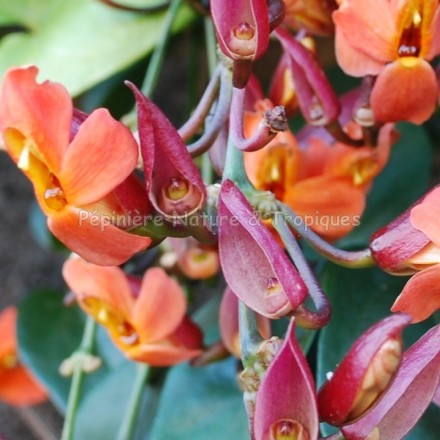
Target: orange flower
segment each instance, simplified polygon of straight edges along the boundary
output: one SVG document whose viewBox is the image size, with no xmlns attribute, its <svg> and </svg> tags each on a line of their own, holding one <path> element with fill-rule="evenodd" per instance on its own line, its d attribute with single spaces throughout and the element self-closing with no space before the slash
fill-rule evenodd
<svg viewBox="0 0 440 440">
<path fill-rule="evenodd" d="M 413 316 L 413 322 L 418 322 L 427 318 L 437 310 L 440 309 L 440 225 L 438 220 L 440 215 L 440 188 L 436 188 L 425 197 L 421 203 L 412 208 L 410 215 L 411 223 L 413 227 L 422 232 L 431 240 L 422 250 L 408 260 L 409 265 L 423 269 L 410 279 L 393 305 L 391 310 L 394 312 L 403 312 Z"/>
<path fill-rule="evenodd" d="M 47 393 L 35 380 L 25 368 L 19 362 L 17 348 L 16 327 L 17 311 L 14 307 L 10 306 L 0 313 L 0 399 L 10 405 L 17 406 L 27 406 L 41 403 L 47 399 Z"/>
<path fill-rule="evenodd" d="M 286 7 L 286 14 L 283 22 L 293 29 L 301 29 L 303 28 L 317 35 L 332 35 L 334 32 L 334 25 L 331 16 L 332 11 L 336 9 L 337 6 L 335 0 L 284 0 Z"/>
<path fill-rule="evenodd" d="M 201 351 L 202 337 L 200 330 L 185 316 L 186 306 L 186 299 L 181 287 L 160 268 L 151 268 L 146 272 L 142 281 L 133 277 L 128 278 L 119 267 L 103 267 L 94 265 L 77 258 L 67 260 L 63 269 L 63 275 L 70 289 L 75 293 L 79 304 L 84 311 L 92 316 L 105 327 L 116 346 L 130 359 L 156 366 L 167 366 L 182 362 L 199 355 Z"/>
<path fill-rule="evenodd" d="M 250 180 L 258 189 L 272 191 L 278 199 L 290 206 L 304 221 L 306 225 L 325 238 L 331 240 L 341 238 L 350 232 L 358 223 L 365 206 L 365 197 L 372 180 L 381 170 L 387 162 L 392 141 L 393 126 L 388 124 L 382 128 L 377 148 L 367 147 L 353 148 L 338 142 L 331 145 L 318 137 L 309 137 L 306 148 L 301 148 L 290 131 L 281 132 L 265 147 L 257 152 L 245 153 L 245 167 Z M 247 113 L 245 128 L 247 137 L 254 129 L 259 113 Z M 259 101 L 256 107 L 260 110 L 272 105 L 267 101 Z"/>
<path fill-rule="evenodd" d="M 113 225 L 109 218 L 125 213 L 114 190 L 128 178 L 137 165 L 138 151 L 137 144 L 129 130 L 111 117 L 106 109 L 97 109 L 81 124 L 74 138 L 70 140 L 73 110 L 72 102 L 66 90 L 59 84 L 47 82 L 36 84 L 36 78 L 38 71 L 36 67 L 12 69 L 4 77 L 0 101 L 0 130 L 9 153 L 18 166 L 32 181 L 37 198 L 42 209 L 48 217 L 48 227 L 65 245 L 88 260 L 98 264 L 108 265 L 121 264 L 136 252 L 149 246 L 152 239 L 133 235 Z"/>
<path fill-rule="evenodd" d="M 437 0 L 339 0 L 340 8 L 333 15 L 336 26 L 336 53 L 338 62 L 344 71 L 353 76 L 378 75 L 371 97 L 371 106 L 377 119 L 386 122 L 405 120 L 420 124 L 430 117 L 435 108 L 439 91 L 435 73 L 428 62 L 440 53 L 440 11 Z"/>
</svg>

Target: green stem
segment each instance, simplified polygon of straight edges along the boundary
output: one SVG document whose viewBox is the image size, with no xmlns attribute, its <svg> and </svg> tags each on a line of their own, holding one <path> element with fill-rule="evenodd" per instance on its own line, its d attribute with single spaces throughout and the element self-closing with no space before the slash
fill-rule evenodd
<svg viewBox="0 0 440 440">
<path fill-rule="evenodd" d="M 149 372 L 151 371 L 148 365 L 144 364 L 137 364 L 137 374 L 133 386 L 126 411 L 117 436 L 117 440 L 131 440 L 133 437 L 134 431 L 136 427 L 136 423 L 142 398 Z"/>
<path fill-rule="evenodd" d="M 246 367 L 248 363 L 251 363 L 255 356 L 257 350 L 263 339 L 258 329 L 256 318 L 256 313 L 239 300 L 239 328 L 241 349 L 243 365 Z"/>
<path fill-rule="evenodd" d="M 214 73 L 218 62 L 217 49 L 217 45 L 214 26 L 211 17 L 205 17 L 204 20 L 205 39 L 208 63 L 208 68 L 210 76 L 211 78 Z"/>
<path fill-rule="evenodd" d="M 157 45 L 152 55 L 144 82 L 141 89 L 143 93 L 147 96 L 151 95 L 157 83 L 163 62 L 167 45 L 170 38 L 172 26 L 179 10 L 182 4 L 183 0 L 172 0 L 169 7 Z"/>
<path fill-rule="evenodd" d="M 65 419 L 62 433 L 61 440 L 71 440 L 73 437 L 74 425 L 80 397 L 82 385 L 85 374 L 82 363 L 82 356 L 91 355 L 93 352 L 97 325 L 95 321 L 92 317 L 87 317 L 86 323 L 81 343 L 79 348 L 76 352 L 77 358 L 73 360 L 75 362 L 71 385 L 68 400 Z"/>
<path fill-rule="evenodd" d="M 236 147 L 231 135 L 229 135 L 226 156 L 225 165 L 223 175 L 223 180 L 227 179 L 231 180 L 243 191 L 252 193 L 256 191 L 254 187 L 248 178 L 244 167 L 243 152 Z"/>
</svg>

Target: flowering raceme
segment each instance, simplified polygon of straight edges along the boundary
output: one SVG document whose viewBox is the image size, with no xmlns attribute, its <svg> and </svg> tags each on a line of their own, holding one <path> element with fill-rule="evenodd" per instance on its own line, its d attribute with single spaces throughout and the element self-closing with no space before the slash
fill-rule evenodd
<svg viewBox="0 0 440 440">
<path fill-rule="evenodd" d="M 36 67 L 15 68 L 8 72 L 3 81 L 0 102 L 0 130 L 9 153 L 18 166 L 32 182 L 40 206 L 48 218 L 48 227 L 65 245 L 89 261 L 103 265 L 121 264 L 135 253 L 148 247 L 151 242 L 151 238 L 135 236 L 115 226 L 108 219 L 112 216 L 126 214 L 116 190 L 120 184 L 137 185 L 129 179 L 136 166 L 138 157 L 137 144 L 129 130 L 111 117 L 106 109 L 98 109 L 83 121 L 71 140 L 71 127 L 79 122 L 74 120 L 72 101 L 63 86 L 52 82 L 37 83 L 36 78 L 38 71 Z M 145 212 L 144 200 L 138 203 L 140 212 Z M 124 191 L 131 191 L 127 186 Z"/>
<path fill-rule="evenodd" d="M 181 287 L 160 268 L 147 269 L 142 281 L 134 277 L 127 277 L 119 267 L 102 267 L 91 264 L 77 258 L 71 258 L 64 264 L 63 275 L 68 285 L 75 294 L 80 306 L 106 328 L 115 345 L 130 359 L 156 366 L 166 366 L 185 361 L 198 355 L 202 345 L 202 336 L 200 330 L 185 316 L 186 308 L 186 299 Z"/>
<path fill-rule="evenodd" d="M 297 141 L 290 131 L 281 132 L 265 147 L 257 152 L 245 153 L 245 166 L 249 178 L 258 189 L 272 191 L 278 199 L 290 206 L 306 223 L 312 229 L 326 239 L 333 240 L 343 237 L 358 223 L 365 206 L 365 197 L 372 180 L 386 164 L 393 139 L 393 126 L 387 123 L 380 132 L 377 148 L 367 147 L 353 148 L 338 142 L 332 145 L 320 137 L 310 136 L 306 141 L 307 145 L 303 148 L 299 146 Z M 245 116 L 246 137 L 254 131 L 260 112 L 248 112 Z M 261 111 L 272 105 L 267 101 L 259 101 L 255 107 Z"/>
<path fill-rule="evenodd" d="M 16 406 L 26 406 L 41 403 L 47 399 L 47 392 L 32 377 L 22 364 L 21 366 L 18 358 L 16 329 L 17 311 L 14 307 L 10 306 L 0 313 L 0 399 L 8 404 Z"/>
<path fill-rule="evenodd" d="M 434 111 L 439 91 L 435 73 L 429 62 L 440 53 L 440 14 L 437 0 L 339 0 L 340 8 L 333 15 L 336 26 L 336 54 L 339 65 L 348 74 L 353 76 L 378 75 L 371 96 L 371 106 L 377 120 L 385 122 L 407 120 L 416 123 L 421 123 L 428 119 Z"/>
</svg>

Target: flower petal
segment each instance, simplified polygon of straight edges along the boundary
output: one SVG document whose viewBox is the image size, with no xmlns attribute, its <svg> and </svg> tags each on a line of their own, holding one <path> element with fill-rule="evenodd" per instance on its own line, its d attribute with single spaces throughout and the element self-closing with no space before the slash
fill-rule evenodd
<svg viewBox="0 0 440 440">
<path fill-rule="evenodd" d="M 366 55 L 374 62 L 383 63 L 391 61 L 395 58 L 395 50 L 396 28 L 391 12 L 388 0 L 345 0 L 337 11 L 333 12 L 333 17 L 336 27 L 336 32 L 338 36 L 337 44 L 343 43 L 345 47 L 341 48 L 336 48 L 338 56 L 338 62 L 342 62 L 349 59 L 346 55 L 361 56 L 364 61 Z M 370 62 L 364 65 L 365 69 L 362 73 L 361 65 L 358 61 L 354 61 L 349 64 L 359 66 L 357 73 L 359 76 L 369 74 L 377 74 L 377 71 L 371 71 L 371 67 L 375 65 Z M 340 56 L 349 45 L 351 50 L 339 59 L 339 54 Z M 344 64 L 340 64 L 342 69 L 348 73 L 353 74 L 348 70 Z M 380 10 L 380 20 L 377 18 Z"/>
<path fill-rule="evenodd" d="M 52 233 L 71 250 L 76 253 L 89 262 L 99 265 L 106 266 L 119 265 L 125 262 L 133 255 L 138 252 L 146 249 L 151 243 L 151 238 L 138 236 L 124 231 L 109 223 L 108 219 L 92 214 L 87 211 L 68 207 L 62 211 L 49 217 L 48 220 L 48 226 Z"/>
<path fill-rule="evenodd" d="M 422 415 L 432 399 L 439 382 L 440 370 L 440 324 L 427 333 L 405 352 L 401 365 L 389 389 L 379 402 L 363 417 L 355 422 L 342 428 L 344 436 L 347 440 L 365 440 L 376 429 L 377 438 L 389 440 L 402 440 Z"/>
<path fill-rule="evenodd" d="M 378 77 L 373 88 L 371 96 L 371 105 L 376 119 L 383 122 L 408 121 L 418 124 L 421 124 L 431 116 L 435 109 L 438 97 L 439 89 L 435 73 L 432 67 L 423 59 L 412 57 L 403 57 L 392 63 L 387 65 Z"/>
<path fill-rule="evenodd" d="M 83 300 L 92 297 L 98 299 L 111 307 L 111 309 L 127 319 L 131 314 L 134 304 L 134 298 L 131 292 L 130 285 L 123 271 L 118 267 L 105 267 L 94 265 L 76 257 L 68 259 L 64 264 L 63 269 L 63 276 L 68 286 L 75 294 L 79 303 L 83 308 Z"/>
<path fill-rule="evenodd" d="M 157 344 L 142 344 L 136 345 L 134 349 L 126 348 L 124 349 L 124 353 L 131 359 L 139 362 L 143 362 L 153 366 L 169 366 L 177 364 L 193 358 L 201 354 L 201 349 L 187 349 L 178 347 L 171 345 L 167 345 L 163 343 L 159 343 Z"/>
<path fill-rule="evenodd" d="M 0 316 L 0 362 L 3 357 L 11 353 L 15 353 L 17 351 L 16 328 L 17 310 L 14 306 L 10 306 L 1 311 Z"/>
<path fill-rule="evenodd" d="M 150 268 L 144 275 L 141 288 L 133 312 L 133 323 L 138 331 L 140 337 L 141 345 L 145 343 L 154 343 L 170 336 L 179 325 L 184 317 L 186 310 L 186 299 L 183 290 L 177 282 L 166 274 L 164 270 L 160 268 Z"/>
<path fill-rule="evenodd" d="M 392 312 L 403 312 L 413 316 L 413 322 L 423 321 L 440 308 L 440 263 L 417 273 L 409 280 L 391 308 Z"/>
<path fill-rule="evenodd" d="M 295 421 L 308 431 L 309 437 L 304 438 L 318 439 L 319 425 L 314 381 L 306 360 L 295 337 L 294 330 L 294 320 L 292 319 L 283 345 L 270 365 L 260 385 L 257 395 L 255 409 L 254 424 L 255 440 L 271 440 L 270 432 L 271 426 L 281 420 Z"/>
<path fill-rule="evenodd" d="M 47 393 L 29 373 L 25 368 L 21 366 L 16 367 L 2 372 L 0 378 L 0 399 L 10 405 L 20 407 L 38 404 L 44 402 L 48 397 Z"/>
<path fill-rule="evenodd" d="M 95 202 L 106 195 L 127 178 L 130 173 L 136 168 L 138 156 L 138 148 L 135 140 L 130 131 L 118 121 L 114 120 L 106 109 L 98 109 L 91 114 L 82 124 L 65 155 L 61 171 L 57 177 L 60 181 L 67 199 L 70 204 L 79 206 Z"/>
<path fill-rule="evenodd" d="M 333 240 L 347 235 L 353 228 L 359 224 L 361 215 L 365 206 L 365 191 L 361 188 L 352 184 L 351 179 L 325 176 L 314 177 L 299 182 L 288 190 L 285 195 L 284 202 L 297 214 L 302 217 L 307 227 L 308 227 L 325 238 Z"/>
<path fill-rule="evenodd" d="M 7 128 L 12 128 L 22 133 L 25 138 L 31 140 L 34 147 L 52 172 L 57 173 L 61 167 L 63 156 L 68 145 L 69 140 L 73 109 L 71 99 L 67 91 L 62 85 L 46 81 L 40 85 L 35 82 L 39 70 L 34 66 L 29 67 L 12 69 L 7 72 L 3 80 L 0 102 L 0 129 L 3 133 Z M 18 162 L 21 151 L 11 151 L 15 161 Z"/>
<path fill-rule="evenodd" d="M 429 192 L 428 194 L 423 200 L 422 202 L 411 209 L 410 220 L 413 227 L 422 232 L 437 246 L 440 247 L 440 226 L 439 222 L 440 214 L 440 187 L 438 187 Z"/>
</svg>

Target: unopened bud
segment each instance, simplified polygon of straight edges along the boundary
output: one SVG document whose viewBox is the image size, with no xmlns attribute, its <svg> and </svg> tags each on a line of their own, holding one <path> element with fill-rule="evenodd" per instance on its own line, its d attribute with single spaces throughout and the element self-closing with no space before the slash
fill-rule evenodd
<svg viewBox="0 0 440 440">
<path fill-rule="evenodd" d="M 365 375 L 350 412 L 347 419 L 347 422 L 355 419 L 364 414 L 377 400 L 387 388 L 399 366 L 402 356 L 402 343 L 400 339 L 390 339 L 382 345 L 374 357 Z"/>
</svg>

